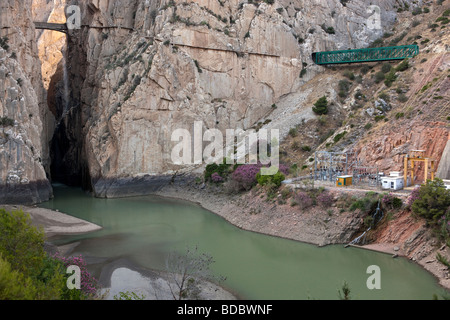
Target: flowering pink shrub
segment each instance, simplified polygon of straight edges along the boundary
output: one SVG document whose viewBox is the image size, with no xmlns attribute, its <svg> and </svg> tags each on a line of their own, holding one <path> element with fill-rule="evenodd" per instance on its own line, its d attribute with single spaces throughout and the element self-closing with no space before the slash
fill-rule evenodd
<svg viewBox="0 0 450 320">
<path fill-rule="evenodd" d="M 382 203 L 386 205 L 388 205 L 392 203 L 394 196 L 390 193 L 386 194 L 384 194 L 382 199 Z"/>
<path fill-rule="evenodd" d="M 289 173 L 289 167 L 283 164 L 280 164 L 279 166 L 279 170 L 283 175 L 287 176 Z"/>
<path fill-rule="evenodd" d="M 224 179 L 216 172 L 214 172 L 211 176 L 211 180 L 216 183 L 219 183 L 224 181 Z"/>
<path fill-rule="evenodd" d="M 259 173 L 262 166 L 261 164 L 245 164 L 237 167 L 232 174 L 232 179 L 238 182 L 241 189 L 249 190 L 252 186 L 256 184 L 257 180 L 256 179 L 256 175 Z"/>
<path fill-rule="evenodd" d="M 415 200 L 416 200 L 420 198 L 420 187 L 416 187 L 411 193 L 408 198 L 407 201 L 407 205 L 410 209 Z"/>
<path fill-rule="evenodd" d="M 321 193 L 316 197 L 316 199 L 318 204 L 323 207 L 330 207 L 333 202 L 333 198 L 331 194 L 329 192 L 325 191 Z"/>
<path fill-rule="evenodd" d="M 298 205 L 301 209 L 305 209 L 312 206 L 313 205 L 313 201 L 309 195 L 306 192 L 300 191 L 295 194 L 294 199 Z"/>
<path fill-rule="evenodd" d="M 82 256 L 75 256 L 66 258 L 61 256 L 57 253 L 53 257 L 58 260 L 62 262 L 66 268 L 71 265 L 75 265 L 79 267 L 81 272 L 81 278 L 80 282 L 81 286 L 81 292 L 85 295 L 89 297 L 93 297 L 96 295 L 98 287 L 98 282 L 88 271 L 86 267 L 86 263 Z"/>
</svg>

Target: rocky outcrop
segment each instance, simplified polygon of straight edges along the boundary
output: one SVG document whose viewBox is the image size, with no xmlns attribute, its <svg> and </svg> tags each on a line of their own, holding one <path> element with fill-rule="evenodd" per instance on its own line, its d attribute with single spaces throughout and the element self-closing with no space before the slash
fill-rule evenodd
<svg viewBox="0 0 450 320">
<path fill-rule="evenodd" d="M 378 167 L 380 172 L 399 171 L 403 171 L 403 160 L 405 155 L 411 150 L 425 150 L 425 156 L 436 160 L 435 170 L 437 169 L 440 160 L 450 136 L 450 132 L 446 123 L 440 122 L 427 122 L 406 120 L 403 122 L 397 122 L 392 125 L 385 125 L 379 129 L 377 135 L 373 135 L 369 141 L 360 142 L 359 146 L 355 149 L 360 157 L 367 164 Z M 416 183 L 423 182 L 423 178 L 424 170 L 423 165 L 418 165 L 415 171 Z"/>
<path fill-rule="evenodd" d="M 121 1 L 91 0 L 82 5 L 83 25 L 91 26 L 74 31 L 69 47 L 73 101 L 66 122 L 72 128 L 66 128 L 61 138 L 68 147 L 61 158 L 65 163 L 63 170 L 68 170 L 92 187 L 95 194 L 104 196 L 113 181 L 153 181 L 193 167 L 175 165 L 170 156 L 175 143 L 170 140 L 175 129 L 188 129 L 192 134 L 194 121 L 202 121 L 204 128 L 216 128 L 225 133 L 226 129 L 251 128 L 261 119 L 270 115 L 279 100 L 292 94 L 322 69 L 311 62 L 311 55 L 314 51 L 365 47 L 395 23 L 395 1 L 350 1 L 343 4 L 339 1 L 274 1 L 273 5 L 262 1 L 247 2 L 210 0 L 184 1 Z M 372 3 L 381 7 L 382 29 L 374 29 L 367 23 L 373 12 L 367 10 Z"/>
<path fill-rule="evenodd" d="M 450 137 L 446 145 L 441 158 L 440 161 L 436 174 L 437 177 L 441 179 L 450 179 Z"/>
<path fill-rule="evenodd" d="M 46 106 L 45 97 L 40 72 L 40 65 L 35 38 L 33 22 L 31 16 L 31 0 L 22 1 L 1 1 L 0 6 L 0 38 L 2 38 L 2 44 L 0 48 L 0 115 L 1 119 L 0 128 L 0 203 L 34 203 L 46 200 L 52 195 L 52 189 L 45 170 L 49 167 L 48 148 L 48 143 L 51 130 L 45 124 L 52 118 Z"/>
</svg>

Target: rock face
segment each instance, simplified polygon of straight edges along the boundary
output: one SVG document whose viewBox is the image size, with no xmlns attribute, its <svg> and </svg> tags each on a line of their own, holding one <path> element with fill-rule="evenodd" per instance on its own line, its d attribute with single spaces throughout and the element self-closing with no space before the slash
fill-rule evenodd
<svg viewBox="0 0 450 320">
<path fill-rule="evenodd" d="M 450 137 L 446 145 L 442 155 L 442 157 L 439 164 L 438 169 L 436 173 L 436 176 L 442 179 L 450 179 Z"/>
<path fill-rule="evenodd" d="M 374 138 L 364 143 L 360 143 L 359 148 L 356 149 L 359 156 L 366 163 L 372 166 L 377 166 L 381 172 L 394 171 L 403 171 L 403 156 L 410 150 L 425 150 L 425 156 L 437 160 L 435 171 L 439 165 L 439 161 L 444 153 L 450 134 L 446 123 L 439 122 L 405 121 L 402 125 L 394 126 L 385 125 Z M 424 169 L 423 164 L 418 164 L 415 170 L 416 183 L 424 182 L 423 179 Z"/>
<path fill-rule="evenodd" d="M 51 132 L 46 125 L 51 117 L 46 105 L 40 72 L 40 65 L 35 38 L 35 32 L 31 14 L 31 0 L 22 1 L 1 1 L 0 6 L 0 37 L 3 41 L 0 47 L 0 191 L 0 203 L 33 203 L 47 200 L 52 194 L 52 189 L 46 174 L 46 170 L 49 166 L 48 149 L 48 143 Z"/>
<path fill-rule="evenodd" d="M 57 169 L 81 181 L 99 196 L 120 196 L 122 181 L 135 182 L 136 189 L 144 194 L 149 184 L 153 189 L 166 182 L 171 175 L 194 167 L 174 165 L 170 153 L 177 142 L 171 141 L 171 135 L 177 129 L 186 129 L 193 134 L 194 121 L 202 121 L 204 130 L 215 128 L 224 133 L 226 129 L 250 129 L 261 119 L 270 115 L 279 99 L 295 93 L 300 86 L 322 70 L 311 61 L 311 54 L 316 51 L 366 47 L 395 22 L 395 1 L 348 1 L 343 5 L 339 0 L 293 1 L 281 0 L 269 5 L 263 1 L 243 2 L 237 0 L 223 1 L 213 0 L 181 1 L 126 1 L 88 0 L 81 5 L 83 24 L 91 27 L 73 31 L 69 45 L 71 90 L 72 104 L 55 143 L 66 146 L 59 157 L 63 166 Z M 381 29 L 374 29 L 368 22 L 375 12 L 367 10 L 372 3 L 380 7 Z"/>
</svg>

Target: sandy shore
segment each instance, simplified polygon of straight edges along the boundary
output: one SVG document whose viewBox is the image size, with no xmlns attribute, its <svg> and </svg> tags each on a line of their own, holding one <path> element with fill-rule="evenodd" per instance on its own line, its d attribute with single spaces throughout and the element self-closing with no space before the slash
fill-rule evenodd
<svg viewBox="0 0 450 320">
<path fill-rule="evenodd" d="M 139 296 L 143 296 L 145 300 L 172 300 L 173 297 L 170 290 L 169 283 L 173 289 L 175 286 L 164 273 L 140 267 L 125 259 L 121 259 L 110 261 L 106 259 L 94 257 L 85 257 L 89 265 L 100 265 L 100 275 L 98 279 L 102 287 L 101 292 L 105 300 L 113 300 L 115 296 L 122 292 L 134 292 Z M 32 206 L 12 205 L 0 205 L 1 208 L 7 211 L 20 210 L 29 214 L 33 225 L 42 228 L 45 234 L 46 238 L 51 240 L 52 237 L 62 235 L 70 235 L 88 233 L 102 229 L 102 227 L 92 223 L 54 210 Z M 236 296 L 222 288 L 210 282 L 202 281 L 198 281 L 199 295 L 199 299 L 204 300 L 236 300 Z M 57 249 L 62 255 L 67 256 L 75 249 L 79 242 L 77 242 L 57 247 L 52 246 L 51 250 Z"/>
<path fill-rule="evenodd" d="M 0 208 L 4 208 L 8 211 L 15 210 L 20 210 L 29 213 L 33 226 L 42 227 L 47 238 L 51 238 L 52 236 L 59 235 L 80 234 L 100 230 L 102 227 L 92 223 L 63 213 L 48 209 L 32 206 L 10 205 L 0 205 Z"/>
</svg>

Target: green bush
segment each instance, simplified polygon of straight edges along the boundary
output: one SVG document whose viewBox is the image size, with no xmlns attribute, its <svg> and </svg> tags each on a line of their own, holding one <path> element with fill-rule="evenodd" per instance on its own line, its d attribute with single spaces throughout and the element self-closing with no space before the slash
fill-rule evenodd
<svg viewBox="0 0 450 320">
<path fill-rule="evenodd" d="M 297 128 L 291 128 L 289 131 L 289 135 L 293 137 L 296 137 L 298 134 Z"/>
<path fill-rule="evenodd" d="M 407 70 L 409 66 L 409 61 L 407 57 L 406 59 L 405 59 L 397 66 L 395 70 L 398 71 L 402 72 L 403 71 Z"/>
<path fill-rule="evenodd" d="M 349 71 L 346 71 L 342 74 L 350 80 L 352 81 L 355 80 L 355 76 L 353 72 Z"/>
<path fill-rule="evenodd" d="M 397 77 L 394 70 L 393 70 L 387 74 L 384 82 L 387 87 L 390 87 L 395 80 L 397 79 Z"/>
<path fill-rule="evenodd" d="M 256 176 L 256 179 L 259 185 L 263 186 L 267 185 L 272 184 L 277 188 L 279 188 L 281 185 L 282 181 L 286 180 L 285 179 L 285 177 L 279 170 L 276 174 L 272 175 L 261 175 L 259 172 Z"/>
<path fill-rule="evenodd" d="M 43 248 L 44 242 L 44 232 L 31 225 L 30 217 L 21 211 L 16 211 L 8 212 L 0 208 L 0 280 L 0 299 L 60 299 L 65 286 L 65 276 L 62 271 L 60 263 L 56 262 L 46 254 Z"/>
<path fill-rule="evenodd" d="M 378 83 L 379 83 L 385 80 L 385 75 L 384 73 L 380 71 L 379 73 L 378 71 L 375 75 L 375 82 Z"/>
<path fill-rule="evenodd" d="M 6 117 L 0 117 L 0 126 L 6 126 L 4 127 L 10 126 L 14 126 L 15 122 L 14 120 L 5 116 Z"/>
<path fill-rule="evenodd" d="M 364 196 L 365 197 L 359 198 L 354 198 L 352 203 L 349 208 L 350 211 L 354 211 L 358 209 L 365 213 L 370 213 L 376 210 L 376 208 L 378 204 L 378 196 L 375 194 L 369 193 Z"/>
<path fill-rule="evenodd" d="M 328 113 L 328 102 L 326 96 L 323 96 L 316 101 L 316 103 L 314 103 L 314 107 L 312 107 L 313 112 L 319 115 L 326 114 Z"/>
<path fill-rule="evenodd" d="M 333 139 L 335 143 L 336 143 L 342 139 L 345 135 L 347 132 L 348 131 L 344 131 L 336 135 Z"/>
<path fill-rule="evenodd" d="M 408 99 L 406 95 L 402 93 L 398 95 L 398 101 L 403 103 L 407 101 Z"/>
<path fill-rule="evenodd" d="M 430 225 L 437 225 L 439 220 L 443 217 L 450 206 L 450 190 L 447 190 L 442 180 L 437 178 L 433 181 L 429 180 L 421 186 L 419 190 L 418 197 L 412 204 L 411 208 L 413 212 L 419 216 L 424 218 Z"/>
<path fill-rule="evenodd" d="M 222 164 L 218 164 L 214 163 L 206 165 L 205 171 L 204 173 L 205 181 L 210 181 L 213 174 L 216 173 L 224 179 L 229 175 L 231 166 L 230 164 L 226 164 L 225 158 Z"/>
<path fill-rule="evenodd" d="M 404 117 L 404 113 L 402 112 L 398 113 L 396 113 L 395 117 L 396 119 L 400 119 L 400 118 Z"/>
<path fill-rule="evenodd" d="M 390 63 L 386 62 L 388 63 L 384 63 L 382 66 L 381 71 L 385 74 L 391 71 L 392 67 Z"/>
<path fill-rule="evenodd" d="M 309 146 L 305 146 L 307 145 L 303 146 L 302 145 L 301 149 L 306 152 L 310 152 L 311 151 L 311 147 Z"/>
</svg>

